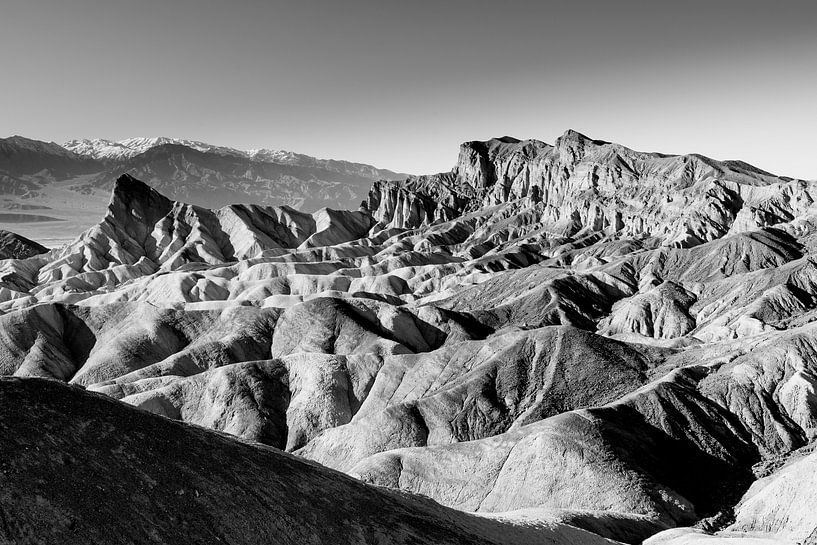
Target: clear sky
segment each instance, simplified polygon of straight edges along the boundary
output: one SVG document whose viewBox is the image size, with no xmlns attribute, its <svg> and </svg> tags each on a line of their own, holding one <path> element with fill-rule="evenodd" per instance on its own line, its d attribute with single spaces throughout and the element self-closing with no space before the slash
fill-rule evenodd
<svg viewBox="0 0 817 545">
<path fill-rule="evenodd" d="M 641 150 L 674 153 L 698 152 L 719 159 L 742 159 L 775 173 L 817 179 L 817 0 L 558 1 L 342 0 L 276 2 L 257 0 L 1 0 L 0 15 L 0 136 L 15 134 L 56 142 L 87 137 L 176 136 L 241 148 L 282 148 L 318 156 L 360 161 L 413 174 L 449 170 L 463 141 L 506 135 L 552 141 L 568 128 Z"/>
</svg>

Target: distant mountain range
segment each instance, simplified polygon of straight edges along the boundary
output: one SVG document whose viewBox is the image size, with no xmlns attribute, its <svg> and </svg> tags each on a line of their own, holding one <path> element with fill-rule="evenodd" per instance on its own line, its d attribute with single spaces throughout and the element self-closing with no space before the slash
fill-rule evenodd
<svg viewBox="0 0 817 545">
<path fill-rule="evenodd" d="M 3 196 L 34 197 L 47 191 L 47 186 L 56 182 L 74 181 L 68 188 L 82 196 L 99 190 L 109 193 L 116 178 L 125 173 L 134 175 L 172 197 L 203 206 L 216 207 L 238 202 L 265 205 L 286 205 L 311 212 L 320 208 L 351 209 L 357 208 L 376 179 L 402 179 L 405 175 L 363 164 L 337 160 L 326 160 L 288 151 L 262 149 L 245 151 L 194 141 L 164 137 L 148 138 L 133 138 L 117 141 L 98 139 L 73 140 L 61 145 L 14 136 L 0 140 L 0 182 Z"/>
<path fill-rule="evenodd" d="M 246 151 L 194 141 L 164 137 L 150 138 L 133 138 L 117 141 L 100 139 L 72 140 L 63 145 L 15 136 L 0 140 L 0 228 L 19 233 L 53 248 L 68 242 L 99 220 L 105 212 L 115 180 L 123 174 L 133 175 L 175 200 L 209 208 L 220 208 L 229 204 L 242 203 L 263 206 L 287 206 L 309 213 L 322 209 L 357 209 L 376 180 L 404 179 L 406 175 L 360 163 L 318 158 L 289 151 L 261 149 Z"/>
</svg>

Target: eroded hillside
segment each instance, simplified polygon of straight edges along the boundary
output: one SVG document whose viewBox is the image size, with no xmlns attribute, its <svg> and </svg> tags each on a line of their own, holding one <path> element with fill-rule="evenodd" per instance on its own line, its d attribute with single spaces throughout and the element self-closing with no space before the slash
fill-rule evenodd
<svg viewBox="0 0 817 545">
<path fill-rule="evenodd" d="M 817 183 L 780 178 L 740 162 L 643 153 L 567 131 L 554 145 L 508 138 L 464 144 L 452 172 L 375 184 L 361 210 L 302 213 L 290 208 L 235 205 L 211 210 L 170 200 L 129 175 L 118 178 L 103 221 L 65 247 L 28 258 L 0 260 L 0 371 L 7 376 L 55 378 L 164 416 L 284 450 L 377 485 L 423 495 L 456 510 L 479 513 L 480 520 L 525 527 L 543 543 L 592 542 L 563 529 L 634 544 L 665 529 L 651 544 L 756 538 L 814 544 L 817 518 L 805 507 L 783 516 L 790 498 L 811 497 L 791 480 L 808 472 L 817 423 L 817 266 L 815 250 Z M 67 388 L 79 400 L 105 401 Z"/>
</svg>

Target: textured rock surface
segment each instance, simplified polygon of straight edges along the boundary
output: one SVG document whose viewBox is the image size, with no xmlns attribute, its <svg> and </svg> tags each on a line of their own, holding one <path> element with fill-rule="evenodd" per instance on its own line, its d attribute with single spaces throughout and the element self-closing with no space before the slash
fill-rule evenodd
<svg viewBox="0 0 817 545">
<path fill-rule="evenodd" d="M 368 455 L 397 448 L 445 445 L 490 437 L 561 412 L 614 400 L 646 381 L 646 372 L 650 365 L 648 358 L 624 345 L 569 327 L 550 327 L 523 333 L 517 332 L 494 336 L 488 340 L 456 343 L 424 354 L 386 357 L 364 402 L 350 423 L 326 432 L 298 452 L 329 466 L 348 471 Z"/>
<path fill-rule="evenodd" d="M 463 144 L 456 167 L 450 173 L 374 183 L 364 207 L 354 213 L 325 209 L 308 215 L 286 207 L 234 206 L 213 210 L 174 201 L 129 176 L 118 179 L 104 220 L 64 248 L 28 258 L 0 260 L 0 371 L 7 375 L 50 378 L 72 383 L 154 413 L 283 449 L 381 486 L 419 494 L 481 518 L 539 530 L 566 524 L 622 542 L 689 543 L 744 540 L 809 540 L 813 494 L 808 491 L 809 449 L 817 437 L 817 292 L 815 183 L 776 177 L 740 162 L 636 152 L 569 131 L 553 145 L 507 138 Z"/>
<path fill-rule="evenodd" d="M 770 475 L 754 482 L 736 508 L 735 522 L 729 526 L 728 531 L 771 535 L 794 542 L 806 545 L 817 543 L 817 498 L 814 493 L 817 486 L 817 454 L 813 445 L 790 459 L 787 464 Z"/>
<path fill-rule="evenodd" d="M 776 538 L 775 537 L 740 533 L 721 533 L 713 535 L 700 530 L 685 528 L 681 528 L 664 531 L 644 541 L 644 545 L 785 545 L 793 545 L 793 542 Z"/>
<path fill-rule="evenodd" d="M 525 198 L 538 215 L 538 224 L 570 237 L 584 229 L 598 230 L 630 236 L 654 236 L 673 246 L 691 246 L 733 233 L 785 222 L 808 210 L 813 201 L 814 184 L 777 177 L 740 162 L 718 162 L 699 155 L 675 156 L 636 152 L 619 145 L 590 139 L 574 131 L 567 131 L 553 146 L 534 140 L 521 141 L 508 137 L 482 142 L 469 142 L 462 145 L 457 164 L 451 173 L 374 186 L 368 202 L 378 221 L 399 227 L 410 227 Z M 418 208 L 411 205 L 427 197 L 425 214 L 401 214 L 397 212 Z"/>
<path fill-rule="evenodd" d="M 500 511 L 537 507 L 635 513 L 669 524 L 687 523 L 718 511 L 728 500 L 735 500 L 742 486 L 752 478 L 747 468 L 757 456 L 739 427 L 731 425 L 729 413 L 694 391 L 695 381 L 703 370 L 687 370 L 670 375 L 606 406 L 562 413 L 487 439 L 425 449 L 403 449 L 371 456 L 350 471 L 365 481 L 399 487 L 428 495 L 448 504 L 469 510 Z"/>
<path fill-rule="evenodd" d="M 45 247 L 36 242 L 30 240 L 15 233 L 7 231 L 0 230 L 0 259 L 23 259 L 44 253 L 48 251 Z"/>
</svg>

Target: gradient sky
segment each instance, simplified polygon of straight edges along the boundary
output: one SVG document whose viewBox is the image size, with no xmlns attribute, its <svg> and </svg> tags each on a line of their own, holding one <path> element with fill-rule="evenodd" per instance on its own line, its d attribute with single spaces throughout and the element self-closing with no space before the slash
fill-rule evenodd
<svg viewBox="0 0 817 545">
<path fill-rule="evenodd" d="M 455 163 L 459 142 L 504 135 L 552 141 L 568 128 L 641 150 L 674 153 L 698 152 L 719 159 L 742 159 L 780 175 L 817 179 L 817 0 L 601 1 L 381 1 L 47 0 L 2 0 L 0 16 L 0 136 L 15 134 L 56 142 L 85 137 L 175 136 L 242 148 L 281 148 L 323 157 L 354 160 L 411 173 L 446 171 Z"/>
</svg>

